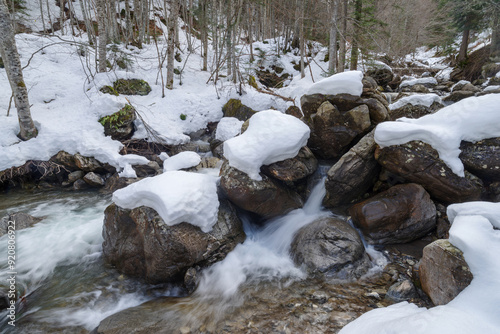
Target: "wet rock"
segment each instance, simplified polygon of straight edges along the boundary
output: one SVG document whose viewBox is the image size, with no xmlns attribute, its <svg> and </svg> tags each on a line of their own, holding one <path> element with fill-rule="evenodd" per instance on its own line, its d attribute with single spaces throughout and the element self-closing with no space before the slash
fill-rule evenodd
<svg viewBox="0 0 500 334">
<path fill-rule="evenodd" d="M 86 183 L 83 179 L 77 179 L 73 184 L 73 189 L 76 190 L 82 190 L 87 189 L 91 186 L 90 185 Z"/>
<path fill-rule="evenodd" d="M 104 171 L 104 169 L 102 165 L 99 161 L 92 157 L 85 157 L 78 153 L 74 155 L 74 161 L 79 170 L 83 170 L 85 172 L 100 172 Z"/>
<path fill-rule="evenodd" d="M 425 94 L 430 92 L 429 88 L 425 85 L 423 84 L 414 84 L 416 85 L 407 86 L 402 89 L 402 91 L 408 92 L 421 93 Z"/>
<path fill-rule="evenodd" d="M 367 98 L 355 96 L 347 94 L 330 95 L 316 94 L 311 95 L 303 95 L 301 98 L 301 108 L 304 115 L 304 119 L 307 120 L 318 111 L 318 109 L 325 101 L 329 101 L 333 105 L 341 112 L 346 112 L 363 104 L 367 105 L 369 109 L 371 122 L 376 124 L 387 119 L 388 115 L 387 107 L 380 101 L 374 98 Z"/>
<path fill-rule="evenodd" d="M 256 181 L 250 178 L 247 174 L 236 169 L 230 166 L 227 160 L 222 166 L 220 174 L 221 176 L 220 185 L 223 191 L 229 200 L 237 206 L 245 210 L 255 213 L 265 219 L 267 219 L 282 215 L 292 210 L 303 206 L 303 202 L 298 194 L 284 185 L 262 174 L 262 181 Z"/>
<path fill-rule="evenodd" d="M 452 89 L 453 92 L 460 91 L 467 91 L 476 93 L 481 91 L 481 89 L 475 86 L 469 82 L 460 82 L 456 84 L 455 84 Z"/>
<path fill-rule="evenodd" d="M 376 81 L 378 85 L 383 87 L 389 84 L 394 78 L 394 74 L 390 69 L 386 68 L 376 68 L 370 70 L 366 72 L 366 75 L 371 77 Z"/>
<path fill-rule="evenodd" d="M 155 210 L 144 206 L 131 210 L 122 209 L 114 204 L 105 209 L 103 253 L 105 261 L 113 265 L 121 272 L 128 275 L 145 278 L 147 282 L 154 283 L 169 282 L 183 279 L 187 270 L 195 265 L 205 267 L 223 259 L 236 245 L 244 240 L 245 236 L 241 222 L 237 216 L 235 210 L 229 202 L 222 200 L 219 207 L 218 220 L 211 231 L 207 233 L 202 232 L 199 227 L 190 224 L 186 222 L 172 226 L 167 225 Z"/>
<path fill-rule="evenodd" d="M 151 87 L 146 81 L 138 79 L 119 79 L 113 83 L 113 87 L 116 92 L 120 94 L 129 95 L 138 95 L 143 96 L 148 95 L 151 91 Z"/>
<path fill-rule="evenodd" d="M 389 119 L 394 121 L 395 120 L 402 117 L 413 118 L 419 118 L 426 115 L 433 113 L 440 109 L 444 107 L 441 103 L 435 102 L 429 107 L 422 105 L 417 105 L 407 104 L 400 108 L 394 109 L 389 111 Z"/>
<path fill-rule="evenodd" d="M 487 183 L 500 181 L 500 138 L 494 138 L 490 139 L 487 139 L 474 143 L 463 141 L 460 147 L 461 151 L 460 158 L 464 164 L 465 168 L 472 173 L 480 178 Z"/>
<path fill-rule="evenodd" d="M 339 161 L 328 171 L 325 183 L 326 193 L 323 203 L 324 207 L 334 208 L 344 204 L 348 204 L 357 199 L 373 186 L 380 171 L 380 167 L 374 158 L 374 154 L 376 146 L 373 136 L 373 131 L 357 142 L 357 144 L 341 157 Z"/>
<path fill-rule="evenodd" d="M 413 182 L 421 185 L 430 193 L 433 198 L 445 203 L 454 203 L 477 200 L 480 199 L 483 188 L 482 181 L 470 173 L 466 172 L 464 177 L 460 177 L 453 173 L 449 167 L 440 159 L 438 153 L 430 145 L 417 141 L 413 141 L 405 144 L 376 149 L 375 153 L 375 157 L 379 163 L 389 171 L 398 175 L 410 182 Z"/>
<path fill-rule="evenodd" d="M 282 181 L 293 182 L 303 179 L 308 176 L 313 174 L 316 170 L 318 165 L 318 162 L 314 155 L 308 147 L 302 147 L 296 157 L 278 162 L 262 167 L 263 173 L 271 177 Z"/>
<path fill-rule="evenodd" d="M 6 309 L 10 306 L 9 299 L 7 293 L 1 292 L 0 293 L 0 311 L 2 311 Z M 0 67 L 1 69 L 2 67 L 0 65 Z M 1 57 L 0 60 L 1 61 Z M 0 64 L 1 65 L 1 63 Z"/>
<path fill-rule="evenodd" d="M 143 165 L 133 165 L 132 167 L 136 173 L 137 177 L 141 177 L 152 176 L 156 175 L 162 172 L 162 170 L 157 162 L 153 161 L 149 161 L 147 164 Z"/>
<path fill-rule="evenodd" d="M 338 218 L 330 217 L 326 217 L 317 220 L 300 229 L 296 234 L 291 244 L 291 254 L 297 266 L 304 266 L 310 274 L 322 274 L 329 278 L 348 279 L 358 278 L 366 272 L 370 266 L 370 262 L 365 252 L 363 244 L 356 230 L 346 222 Z"/>
<path fill-rule="evenodd" d="M 136 110 L 131 105 L 127 104 L 127 105 L 114 114 L 108 116 L 102 117 L 99 121 L 104 127 L 104 132 L 106 136 L 111 136 L 112 139 L 121 141 L 126 140 L 131 138 L 134 132 L 135 128 L 133 123 L 137 117 L 136 116 Z"/>
<path fill-rule="evenodd" d="M 243 105 L 241 101 L 237 99 L 230 99 L 222 108 L 222 110 L 224 117 L 234 117 L 242 121 L 246 121 L 248 119 L 254 114 L 257 112 L 248 107 L 244 105 Z"/>
<path fill-rule="evenodd" d="M 104 188 L 101 190 L 107 193 L 111 193 L 119 189 L 121 189 L 127 186 L 140 180 L 140 178 L 127 178 L 119 177 L 118 173 L 116 173 L 107 179 Z"/>
<path fill-rule="evenodd" d="M 80 168 L 77 167 L 74 156 L 64 151 L 59 151 L 56 155 L 50 158 L 50 161 L 52 161 L 61 165 L 68 169 L 70 171 L 74 171 Z"/>
<path fill-rule="evenodd" d="M 475 93 L 471 91 L 453 91 L 452 93 L 444 98 L 443 99 L 444 102 L 457 102 L 463 99 L 470 97 L 475 96 Z"/>
<path fill-rule="evenodd" d="M 325 159 L 330 159 L 338 157 L 342 155 L 357 136 L 368 130 L 371 125 L 368 107 L 365 105 L 361 105 L 346 112 L 341 112 L 328 101 L 325 101 L 319 108 L 317 113 L 313 114 L 307 121 L 311 130 L 311 134 L 308 143 L 308 145 L 315 154 Z"/>
<path fill-rule="evenodd" d="M 300 119 L 303 117 L 302 111 L 301 111 L 299 107 L 295 106 L 291 106 L 286 109 L 285 114 L 291 115 Z"/>
<path fill-rule="evenodd" d="M 86 174 L 82 171 L 78 170 L 78 171 L 71 172 L 68 176 L 68 182 L 71 183 L 75 182 L 77 180 L 81 179 Z"/>
<path fill-rule="evenodd" d="M 447 240 L 439 239 L 424 248 L 423 253 L 419 268 L 419 275 L 423 291 L 429 296 L 435 305 L 442 305 L 446 304 L 452 300 L 464 289 L 469 285 L 472 280 L 473 276 L 468 266 L 463 257 L 463 253 L 459 249 L 455 247 Z"/>
<path fill-rule="evenodd" d="M 38 218 L 22 212 L 17 212 L 15 213 L 9 214 L 3 217 L 0 221 L 0 237 L 8 233 L 9 229 L 9 226 L 13 226 L 16 231 L 24 229 L 30 227 L 44 219 L 42 218 Z"/>
<path fill-rule="evenodd" d="M 387 292 L 385 297 L 396 302 L 408 301 L 418 296 L 417 291 L 413 283 L 409 279 L 405 279 L 394 284 L 389 288 Z"/>
<path fill-rule="evenodd" d="M 83 177 L 83 181 L 87 182 L 86 183 L 92 187 L 101 187 L 105 185 L 105 182 L 102 176 L 93 172 L 89 172 Z"/>
<path fill-rule="evenodd" d="M 353 206 L 349 209 L 349 213 L 352 217 L 354 224 L 360 228 L 366 237 L 368 242 L 372 244 L 384 244 L 405 243 L 419 238 L 425 235 L 433 229 L 436 225 L 436 208 L 429 195 L 422 186 L 415 184 L 406 184 L 402 185 L 397 185 L 367 200 Z"/>
</svg>

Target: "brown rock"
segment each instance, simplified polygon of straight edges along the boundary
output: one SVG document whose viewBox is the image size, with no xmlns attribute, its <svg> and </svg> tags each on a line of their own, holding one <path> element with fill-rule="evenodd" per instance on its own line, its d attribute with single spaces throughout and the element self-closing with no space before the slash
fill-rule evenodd
<svg viewBox="0 0 500 334">
<path fill-rule="evenodd" d="M 380 167 L 374 157 L 376 145 L 373 138 L 373 131 L 362 139 L 344 155 L 340 159 L 328 172 L 325 183 L 326 193 L 323 203 L 324 207 L 334 208 L 344 204 L 348 204 L 357 199 L 373 186 L 380 170 Z"/>
<path fill-rule="evenodd" d="M 8 233 L 11 226 L 17 231 L 30 227 L 44 219 L 42 218 L 38 218 L 22 212 L 17 212 L 15 213 L 9 214 L 4 217 L 0 220 L 0 237 Z"/>
<path fill-rule="evenodd" d="M 429 195 L 422 186 L 415 184 L 405 184 L 403 185 L 397 185 L 367 200 L 353 206 L 349 209 L 349 213 L 352 217 L 354 224 L 359 227 L 367 238 L 367 241 L 372 244 L 380 244 L 403 243 L 417 239 L 425 235 L 436 226 L 436 208 Z"/>
<path fill-rule="evenodd" d="M 101 172 L 105 171 L 102 165 L 99 161 L 92 157 L 86 157 L 82 155 L 78 153 L 74 155 L 74 161 L 78 169 L 82 170 L 85 172 Z"/>
<path fill-rule="evenodd" d="M 461 91 L 454 91 L 449 95 L 444 98 L 443 99 L 444 102 L 457 102 L 463 99 L 470 97 L 475 96 L 475 93 L 471 91 L 463 91 L 459 90 Z"/>
<path fill-rule="evenodd" d="M 262 174 L 262 181 L 256 181 L 250 178 L 247 174 L 236 169 L 230 166 L 227 160 L 222 166 L 220 174 L 221 176 L 220 185 L 223 191 L 229 200 L 237 206 L 243 209 L 257 214 L 263 218 L 267 219 L 282 215 L 292 210 L 303 206 L 303 202 L 298 194 L 284 185 Z"/>
<path fill-rule="evenodd" d="M 105 185 L 105 181 L 104 180 L 100 175 L 93 172 L 89 172 L 83 177 L 83 181 L 84 181 L 89 185 L 92 187 L 101 187 Z"/>
<path fill-rule="evenodd" d="M 65 167 L 70 171 L 74 171 L 78 169 L 78 167 L 76 164 L 74 156 L 64 151 L 60 151 L 54 156 L 50 158 L 50 162 L 51 161 L 55 162 Z"/>
<path fill-rule="evenodd" d="M 430 145 L 417 141 L 413 141 L 406 144 L 382 148 L 377 148 L 375 152 L 375 157 L 379 163 L 389 171 L 402 177 L 408 181 L 422 185 L 431 195 L 431 196 L 444 203 L 453 203 L 477 200 L 480 199 L 483 188 L 483 182 L 473 175 L 467 172 L 465 177 L 460 177 L 453 173 L 449 167 L 440 159 L 438 153 Z"/>
<path fill-rule="evenodd" d="M 263 173 L 273 178 L 287 182 L 295 182 L 313 174 L 317 170 L 318 162 L 314 155 L 308 147 L 302 147 L 296 157 L 278 162 L 262 167 Z"/>
<path fill-rule="evenodd" d="M 237 99 L 230 99 L 223 107 L 222 109 L 224 117 L 235 117 L 242 121 L 245 121 L 251 117 L 257 111 L 255 111 L 248 107 L 244 105 L 243 105 L 241 101 Z"/>
<path fill-rule="evenodd" d="M 291 106 L 286 109 L 285 114 L 291 115 L 300 119 L 303 117 L 302 111 L 301 111 L 299 107 L 295 106 Z"/>
<path fill-rule="evenodd" d="M 429 296 L 435 305 L 442 305 L 446 304 L 452 300 L 464 289 L 469 285 L 472 280 L 473 276 L 460 250 L 452 245 L 448 240 L 441 239 L 435 241 L 424 248 L 423 253 L 419 268 L 419 274 L 423 291 Z"/>
<path fill-rule="evenodd" d="M 402 117 L 413 118 L 419 118 L 426 115 L 433 113 L 440 109 L 444 107 L 441 103 L 435 102 L 429 107 L 421 105 L 417 105 L 407 104 L 403 107 L 392 110 L 389 111 L 389 119 L 394 121 L 395 120 Z"/>
<path fill-rule="evenodd" d="M 186 223 L 168 226 L 154 209 L 146 207 L 141 207 L 131 210 L 122 209 L 114 204 L 105 209 L 103 253 L 105 261 L 115 266 L 120 271 L 128 275 L 142 277 L 151 283 L 157 283 L 182 280 L 187 270 L 195 265 L 205 267 L 223 259 L 236 245 L 245 239 L 242 224 L 232 206 L 226 201 L 221 201 L 218 216 L 218 221 L 211 231 L 207 233 L 202 232 L 199 227 Z"/>
<path fill-rule="evenodd" d="M 493 138 L 491 139 L 487 139 L 474 143 L 463 141 L 460 147 L 461 151 L 460 158 L 464 164 L 465 169 L 478 176 L 487 183 L 500 181 L 500 138 Z"/>
</svg>

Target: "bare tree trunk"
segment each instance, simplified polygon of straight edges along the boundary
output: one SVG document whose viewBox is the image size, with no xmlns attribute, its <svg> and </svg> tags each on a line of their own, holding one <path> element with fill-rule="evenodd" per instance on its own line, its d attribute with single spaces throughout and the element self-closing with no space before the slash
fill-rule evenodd
<svg viewBox="0 0 500 334">
<path fill-rule="evenodd" d="M 347 27 L 348 2 L 348 0 L 343 0 L 342 3 L 342 10 L 343 14 L 341 20 L 341 28 L 340 30 L 341 32 L 339 50 L 339 54 L 340 58 L 339 61 L 338 72 L 344 72 L 345 68 L 346 59 Z"/>
<path fill-rule="evenodd" d="M 43 9 L 43 4 L 42 0 L 39 0 L 40 11 L 42 23 L 43 29 L 44 34 L 46 32 L 44 16 Z"/>
<path fill-rule="evenodd" d="M 358 47 L 359 43 L 359 39 L 361 35 L 361 29 L 362 7 L 362 0 L 355 0 L 354 27 L 354 35 L 352 40 L 351 59 L 351 63 L 350 70 L 357 70 L 359 51 Z"/>
<path fill-rule="evenodd" d="M 208 63 L 208 31 L 207 4 L 207 0 L 203 0 L 200 2 L 201 10 L 201 29 L 203 49 L 203 62 L 202 69 L 203 71 L 207 71 Z"/>
<path fill-rule="evenodd" d="M 134 39 L 132 26 L 130 8 L 130 4 L 129 0 L 125 0 L 125 21 L 126 29 L 125 27 L 126 33 L 125 32 L 126 43 L 128 44 Z"/>
<path fill-rule="evenodd" d="M 497 6 L 494 12 L 493 19 L 492 34 L 490 50 L 490 58 L 492 61 L 499 62 L 500 60 L 500 10 Z"/>
<path fill-rule="evenodd" d="M 252 63 L 254 62 L 253 45 L 253 32 L 252 28 L 253 22 L 253 9 L 251 3 L 248 3 L 248 40 L 250 48 L 250 62 Z"/>
<path fill-rule="evenodd" d="M 331 9 L 331 19 L 329 47 L 329 73 L 331 74 L 335 73 L 337 60 L 337 29 L 338 5 L 337 0 L 332 0 Z"/>
<path fill-rule="evenodd" d="M 470 31 L 471 30 L 468 29 L 464 30 L 462 35 L 462 39 L 459 52 L 457 59 L 457 61 L 459 65 L 464 63 L 466 61 L 467 57 L 467 52 L 469 41 L 469 37 Z"/>
<path fill-rule="evenodd" d="M 232 1 L 234 0 L 229 0 L 228 3 L 227 13 L 226 20 L 226 55 L 227 75 L 229 78 L 232 74 L 232 63 L 233 59 L 232 46 L 232 37 L 233 33 L 232 28 Z"/>
<path fill-rule="evenodd" d="M 96 5 L 98 25 L 99 38 L 98 43 L 98 60 L 99 58 L 98 72 L 106 72 L 107 67 L 106 50 L 107 41 L 106 22 L 106 5 L 105 0 L 96 0 Z"/>
<path fill-rule="evenodd" d="M 83 0 L 79 0 L 80 6 L 82 10 L 83 17 L 86 29 L 88 40 L 90 45 L 95 45 L 94 31 L 91 23 L 88 18 L 87 13 L 87 9 L 85 5 Z"/>
<path fill-rule="evenodd" d="M 167 53 L 167 65 L 166 88 L 169 89 L 173 89 L 174 70 L 175 42 L 175 31 L 176 31 L 175 27 L 177 23 L 178 14 L 179 10 L 178 4 L 178 0 L 172 0 L 171 5 L 171 10 L 170 17 L 168 21 L 168 30 Z"/>
<path fill-rule="evenodd" d="M 37 136 L 37 130 L 31 117 L 30 106 L 27 89 L 23 77 L 21 64 L 15 41 L 14 32 L 10 17 L 10 14 L 5 0 L 0 0 L 0 52 L 2 57 L 14 98 L 15 104 L 17 111 L 20 128 L 19 138 L 23 140 L 28 140 Z"/>
<path fill-rule="evenodd" d="M 53 33 L 54 35 L 54 22 L 52 20 L 50 10 L 49 2 L 48 1 L 50 0 L 46 0 L 46 4 L 48 9 L 48 17 L 51 28 L 52 35 Z"/>
<path fill-rule="evenodd" d="M 61 32 L 64 36 L 64 29 L 65 11 L 64 13 L 65 2 L 64 0 L 60 0 L 59 2 L 60 6 L 60 17 L 59 19 Z"/>
<path fill-rule="evenodd" d="M 301 78 L 305 78 L 305 65 L 304 60 L 305 54 L 304 25 L 304 11 L 302 10 L 302 16 L 300 19 L 300 34 L 299 38 L 300 42 L 300 60 Z M 303 10 L 305 8 L 303 6 L 304 0 L 302 0 L 302 8 Z"/>
</svg>

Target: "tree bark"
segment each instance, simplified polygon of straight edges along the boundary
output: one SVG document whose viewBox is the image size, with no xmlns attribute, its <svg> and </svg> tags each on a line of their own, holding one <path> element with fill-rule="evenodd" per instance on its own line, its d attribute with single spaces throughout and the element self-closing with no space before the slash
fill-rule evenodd
<svg viewBox="0 0 500 334">
<path fill-rule="evenodd" d="M 329 70 L 328 68 L 330 74 L 334 74 L 336 70 L 337 56 L 337 29 L 338 5 L 337 0 L 332 0 L 331 7 L 331 16 L 330 29 L 329 52 Z"/>
<path fill-rule="evenodd" d="M 338 72 L 344 72 L 345 68 L 346 58 L 346 45 L 347 39 L 346 41 L 347 33 L 347 22 L 348 6 L 348 2 L 347 0 L 343 0 L 342 3 L 342 12 L 343 12 L 341 20 L 341 24 L 340 33 L 341 31 L 339 50 L 339 58 Z"/>
<path fill-rule="evenodd" d="M 20 128 L 19 138 L 23 140 L 28 140 L 37 136 L 37 130 L 31 117 L 27 88 L 23 78 L 22 69 L 20 59 L 15 41 L 14 32 L 7 5 L 6 0 L 0 0 L 0 52 L 2 57 L 9 81 L 12 90 L 17 111 Z"/>
<path fill-rule="evenodd" d="M 462 36 L 462 40 L 460 48 L 458 57 L 457 58 L 457 62 L 459 65 L 464 63 L 466 61 L 467 57 L 467 51 L 468 47 L 470 30 L 466 29 L 465 31 L 464 29 Z"/>
<path fill-rule="evenodd" d="M 98 25 L 99 38 L 98 43 L 98 58 L 99 62 L 98 67 L 98 72 L 106 72 L 107 67 L 106 48 L 107 42 L 106 19 L 106 5 L 105 0 L 96 0 L 96 5 Z"/>
<path fill-rule="evenodd" d="M 500 8 L 499 10 L 497 6 L 494 11 L 493 20 L 492 30 L 492 34 L 490 50 L 490 59 L 495 62 L 499 62 L 500 60 Z"/>
<path fill-rule="evenodd" d="M 354 35 L 352 39 L 351 59 L 351 63 L 350 70 L 357 70 L 359 51 L 358 47 L 359 43 L 359 39 L 361 35 L 361 29 L 362 7 L 362 0 L 355 0 L 354 25 Z"/>
<path fill-rule="evenodd" d="M 178 0 L 172 0 L 171 5 L 171 9 L 170 16 L 168 22 L 168 29 L 167 52 L 167 64 L 166 89 L 173 89 L 174 74 L 175 40 L 176 29 L 175 27 L 177 23 L 179 9 L 178 4 Z"/>
</svg>

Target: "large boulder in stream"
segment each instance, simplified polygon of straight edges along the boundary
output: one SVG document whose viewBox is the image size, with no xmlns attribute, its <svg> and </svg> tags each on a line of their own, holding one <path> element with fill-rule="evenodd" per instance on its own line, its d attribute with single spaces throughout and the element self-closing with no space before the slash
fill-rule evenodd
<svg viewBox="0 0 500 334">
<path fill-rule="evenodd" d="M 103 234 L 103 253 L 105 261 L 116 267 L 120 271 L 127 275 L 144 278 L 151 283 L 168 282 L 182 280 L 187 270 L 194 266 L 205 267 L 223 259 L 237 244 L 243 242 L 245 237 L 241 221 L 236 214 L 234 207 L 226 200 L 221 200 L 220 203 L 217 222 L 209 233 L 205 233 L 197 226 L 192 225 L 186 222 L 171 226 L 167 225 L 155 210 L 144 206 L 130 210 L 121 208 L 114 204 L 107 207 L 105 211 Z"/>
<path fill-rule="evenodd" d="M 305 267 L 310 274 L 321 274 L 329 278 L 346 279 L 351 279 L 358 278 L 367 272 L 370 266 L 370 262 L 358 232 L 345 221 L 341 219 L 333 217 L 320 218 L 300 229 L 296 234 L 291 244 L 291 254 L 296 264 Z"/>
<path fill-rule="evenodd" d="M 376 244 L 388 244 L 409 242 L 425 235 L 436 226 L 436 207 L 423 187 L 417 184 L 405 184 L 403 185 L 397 185 L 367 200 L 357 204 L 350 208 L 349 212 L 352 217 L 354 224 L 358 226 L 362 231 L 369 243 Z"/>
<path fill-rule="evenodd" d="M 316 158 L 309 148 L 305 146 L 301 148 L 298 154 L 293 158 L 288 159 L 271 164 L 262 166 L 262 172 L 270 177 L 286 182 L 295 182 L 303 179 L 308 176 L 312 175 L 316 170 L 318 166 L 318 162 Z"/>
<path fill-rule="evenodd" d="M 480 200 L 483 189 L 483 183 L 480 179 L 466 171 L 465 177 L 461 177 L 455 174 L 439 157 L 438 152 L 429 145 L 419 141 L 412 141 L 405 144 L 376 149 L 375 153 L 375 157 L 379 164 L 391 172 L 402 177 L 408 181 L 422 185 L 430 194 L 434 198 L 445 203 L 453 203 Z"/>
<path fill-rule="evenodd" d="M 220 173 L 221 176 L 220 185 L 227 198 L 234 204 L 243 209 L 256 214 L 265 219 L 268 219 L 282 215 L 303 206 L 303 202 L 299 194 L 277 180 L 271 178 L 261 173 L 262 181 L 257 181 L 252 179 L 245 173 L 235 168 L 231 167 L 227 161 L 222 166 Z"/>
<path fill-rule="evenodd" d="M 42 218 L 38 218 L 22 212 L 17 212 L 15 213 L 9 214 L 3 217 L 0 221 L 0 237 L 8 233 L 10 226 L 13 227 L 16 231 L 30 227 L 44 219 Z"/>
</svg>

